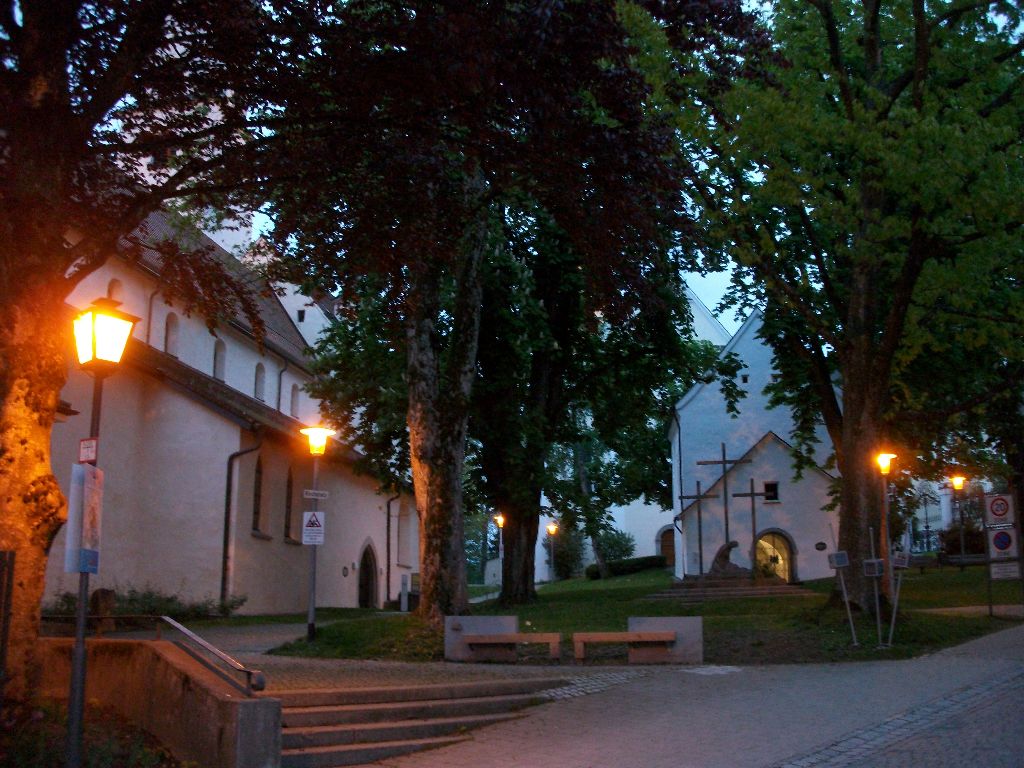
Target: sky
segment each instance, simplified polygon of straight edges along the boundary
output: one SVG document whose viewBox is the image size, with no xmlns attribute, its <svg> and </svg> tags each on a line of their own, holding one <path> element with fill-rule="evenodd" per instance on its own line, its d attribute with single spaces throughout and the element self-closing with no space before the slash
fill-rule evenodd
<svg viewBox="0 0 1024 768">
<path fill-rule="evenodd" d="M 704 276 L 694 273 L 687 273 L 684 278 L 691 289 L 711 311 L 715 313 L 722 325 L 731 333 L 735 333 L 743 319 L 734 317 L 733 310 L 728 310 L 721 314 L 716 311 L 716 306 L 724 295 L 729 285 L 729 273 L 714 273 Z"/>
</svg>

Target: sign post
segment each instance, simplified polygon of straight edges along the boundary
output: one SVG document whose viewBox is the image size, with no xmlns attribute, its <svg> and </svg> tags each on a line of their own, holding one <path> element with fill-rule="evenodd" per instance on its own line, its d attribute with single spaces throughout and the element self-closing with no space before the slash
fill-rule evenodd
<svg viewBox="0 0 1024 768">
<path fill-rule="evenodd" d="M 985 498 L 984 519 L 988 557 L 989 615 L 993 616 L 992 581 L 1021 579 L 1020 545 L 1013 497 L 1007 494 L 988 494 Z"/>
</svg>

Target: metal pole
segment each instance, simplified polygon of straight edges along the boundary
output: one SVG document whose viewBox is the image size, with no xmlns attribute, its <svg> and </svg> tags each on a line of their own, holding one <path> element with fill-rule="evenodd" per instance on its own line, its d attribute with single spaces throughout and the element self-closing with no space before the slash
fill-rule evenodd
<svg viewBox="0 0 1024 768">
<path fill-rule="evenodd" d="M 316 633 L 315 619 L 316 587 L 316 566 L 317 544 L 310 544 L 310 552 L 307 619 L 307 642 L 315 641 Z M 314 454 L 313 461 L 313 491 L 318 490 L 318 457 Z M 318 501 L 314 496 L 312 500 L 314 513 L 318 511 Z"/>
<path fill-rule="evenodd" d="M 878 642 L 878 646 L 882 648 L 882 633 L 879 596 L 878 577 L 873 578 L 876 623 Z M 871 546 L 871 559 L 875 560 L 874 532 L 873 527 L 869 527 L 869 538 Z"/>
<path fill-rule="evenodd" d="M 888 641 L 887 646 L 891 647 L 893 643 L 894 631 L 899 600 L 900 590 L 902 579 L 902 570 L 896 575 L 896 582 L 894 600 L 891 616 L 891 618 Z"/>
<path fill-rule="evenodd" d="M 838 567 L 837 572 L 839 577 L 844 604 L 850 625 L 853 644 L 854 647 L 859 646 L 853 619 L 842 569 Z"/>
<path fill-rule="evenodd" d="M 725 444 L 721 442 L 722 464 L 723 504 L 724 514 L 724 525 L 725 543 L 728 548 L 730 543 L 729 528 L 729 504 L 728 483 L 727 479 L 728 469 L 727 457 Z"/>
<path fill-rule="evenodd" d="M 960 529 L 959 533 L 960 553 L 960 570 L 962 573 L 965 569 L 965 541 L 964 518 L 963 509 L 957 493 L 957 490 L 954 486 L 953 493 L 953 502 L 959 518 L 959 523 Z"/>
<path fill-rule="evenodd" d="M 702 493 L 700 480 L 696 484 L 697 498 L 697 515 L 698 537 L 699 573 L 699 577 L 703 579 L 704 573 L 703 538 L 702 527 Z"/>
<path fill-rule="evenodd" d="M 756 512 L 755 481 L 750 477 L 751 520 L 752 534 L 752 541 L 750 554 L 751 562 L 751 579 L 755 581 L 757 576 L 756 569 L 757 531 Z"/>
<path fill-rule="evenodd" d="M 883 475 L 883 501 L 880 525 L 880 554 L 883 560 L 882 593 L 888 597 L 892 597 L 892 580 L 890 551 L 891 547 L 889 532 L 889 480 L 887 475 Z"/>
<path fill-rule="evenodd" d="M 66 750 L 66 768 L 80 768 L 84 709 L 84 700 L 86 676 L 86 659 L 85 636 L 89 591 L 89 573 L 82 571 L 79 575 L 79 583 L 75 625 L 75 637 L 72 654 L 72 665 L 68 705 L 68 728 Z M 96 440 L 96 457 L 89 463 L 96 467 L 98 461 L 99 439 L 103 383 L 103 376 L 97 373 L 94 377 L 90 427 L 90 437 Z"/>
</svg>

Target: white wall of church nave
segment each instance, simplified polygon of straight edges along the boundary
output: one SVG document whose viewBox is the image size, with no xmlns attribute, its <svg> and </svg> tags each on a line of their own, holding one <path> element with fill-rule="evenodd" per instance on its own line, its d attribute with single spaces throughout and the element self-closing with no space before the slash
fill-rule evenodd
<svg viewBox="0 0 1024 768">
<path fill-rule="evenodd" d="M 238 448 L 238 427 L 128 366 L 106 380 L 104 386 L 98 466 L 105 472 L 100 573 L 92 578 L 91 587 L 154 589 L 188 599 L 216 598 L 219 593 L 226 456 Z M 88 436 L 92 380 L 73 370 L 62 396 L 82 413 L 53 428 L 53 468 L 66 492 L 72 464 L 77 460 L 78 439 Z M 64 533 L 63 528 L 54 543 L 47 571 L 47 595 L 77 590 L 77 575 L 63 573 Z"/>
<path fill-rule="evenodd" d="M 68 303 L 80 308 L 88 306 L 94 299 L 107 296 L 112 280 L 118 280 L 121 309 L 140 318 L 133 331 L 133 337 L 159 350 L 172 353 L 182 362 L 210 376 L 215 376 L 214 364 L 215 348 L 219 338 L 225 346 L 223 382 L 252 398 L 256 396 L 256 366 L 262 363 L 264 370 L 263 402 L 306 423 L 319 423 L 319 404 L 302 389 L 311 377 L 270 350 L 261 355 L 253 338 L 223 323 L 216 329 L 217 337 L 210 333 L 203 318 L 196 314 L 186 318 L 180 309 L 165 302 L 155 278 L 115 258 L 111 258 L 101 269 L 84 279 L 69 296 Z M 167 322 L 172 313 L 176 318 L 178 326 L 176 349 L 167 350 Z M 299 386 L 296 414 L 291 413 L 292 384 Z"/>
</svg>

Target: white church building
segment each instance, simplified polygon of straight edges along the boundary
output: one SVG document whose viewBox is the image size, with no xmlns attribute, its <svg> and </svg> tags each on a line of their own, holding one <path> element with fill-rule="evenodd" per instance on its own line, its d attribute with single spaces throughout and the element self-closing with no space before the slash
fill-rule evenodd
<svg viewBox="0 0 1024 768">
<path fill-rule="evenodd" d="M 303 512 L 312 508 L 303 491 L 312 487 L 312 460 L 301 427 L 319 423 L 319 404 L 303 390 L 311 378 L 305 352 L 328 321 L 326 308 L 291 291 L 280 297 L 270 294 L 257 297 L 267 332 L 261 346 L 244 317 L 229 318 L 211 333 L 202 317 L 190 316 L 164 298 L 157 276 L 159 261 L 154 253 L 146 253 L 137 264 L 114 258 L 78 286 L 67 302 L 79 311 L 99 296 L 121 301 L 120 309 L 139 318 L 119 369 L 104 381 L 97 465 L 105 472 L 99 573 L 92 578 L 92 588 L 155 590 L 187 601 L 245 599 L 242 613 L 304 612 L 307 608 L 309 547 L 302 544 Z M 418 568 L 417 518 L 411 497 L 388 499 L 378 494 L 373 480 L 353 473 L 353 451 L 334 439 L 319 462 L 318 488 L 329 496 L 319 503 L 324 535 L 317 557 L 317 605 L 334 607 L 379 606 L 398 595 L 403 576 L 409 579 Z M 66 493 L 81 439 L 88 437 L 93 380 L 72 364 L 62 397 L 66 413 L 62 423 L 55 424 L 52 439 L 53 468 Z M 256 277 L 201 232 L 172 227 L 167 216 L 157 213 L 147 221 L 150 237 L 188 237 L 249 281 Z M 77 575 L 63 572 L 64 530 L 54 541 L 46 581 L 47 599 L 77 589 Z"/>
</svg>

